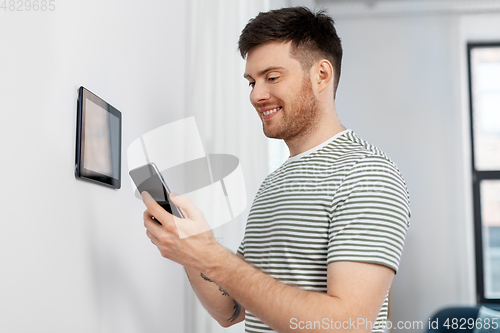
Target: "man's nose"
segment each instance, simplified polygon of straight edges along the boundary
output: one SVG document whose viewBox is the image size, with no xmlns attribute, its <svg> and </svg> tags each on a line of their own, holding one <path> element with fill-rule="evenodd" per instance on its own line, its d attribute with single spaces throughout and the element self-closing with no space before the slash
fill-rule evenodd
<svg viewBox="0 0 500 333">
<path fill-rule="evenodd" d="M 255 83 L 255 84 L 250 95 L 250 100 L 252 104 L 255 104 L 264 102 L 270 98 L 270 94 L 268 90 L 263 84 L 259 84 Z"/>
</svg>

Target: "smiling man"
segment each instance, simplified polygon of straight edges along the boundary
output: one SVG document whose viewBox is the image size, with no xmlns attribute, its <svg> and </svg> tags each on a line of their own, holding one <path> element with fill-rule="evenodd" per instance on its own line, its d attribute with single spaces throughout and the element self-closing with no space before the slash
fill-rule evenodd
<svg viewBox="0 0 500 333">
<path fill-rule="evenodd" d="M 247 62 L 244 76 L 251 86 L 250 100 L 262 122 L 264 134 L 268 137 L 284 140 L 290 151 L 290 158 L 264 180 L 252 204 L 243 241 L 235 255 L 216 242 L 210 230 L 182 239 L 178 236 L 186 231 L 207 230 L 203 214 L 184 196 L 171 196 L 172 202 L 182 210 L 186 218 L 181 221 L 164 210 L 145 193 L 144 201 L 147 206 L 144 216 L 148 236 L 164 256 L 183 265 L 193 288 L 206 309 L 224 328 L 245 319 L 245 332 L 326 332 L 331 331 L 382 332 L 388 309 L 388 291 L 398 267 L 410 218 L 409 196 L 403 179 L 395 164 L 380 150 L 343 127 L 338 119 L 335 107 L 335 95 L 340 76 L 342 48 L 331 18 L 321 12 L 315 14 L 306 8 L 296 7 L 261 13 L 247 24 L 240 37 L 240 52 Z"/>
</svg>

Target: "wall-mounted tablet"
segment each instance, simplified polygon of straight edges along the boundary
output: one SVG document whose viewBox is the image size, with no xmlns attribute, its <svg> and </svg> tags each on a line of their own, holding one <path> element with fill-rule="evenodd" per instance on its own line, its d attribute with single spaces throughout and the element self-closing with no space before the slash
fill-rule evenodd
<svg viewBox="0 0 500 333">
<path fill-rule="evenodd" d="M 75 173 L 76 177 L 95 182 L 118 189 L 121 187 L 121 137 L 122 119 L 121 112 L 82 86 L 79 88 L 77 112 L 76 168 Z"/>
</svg>

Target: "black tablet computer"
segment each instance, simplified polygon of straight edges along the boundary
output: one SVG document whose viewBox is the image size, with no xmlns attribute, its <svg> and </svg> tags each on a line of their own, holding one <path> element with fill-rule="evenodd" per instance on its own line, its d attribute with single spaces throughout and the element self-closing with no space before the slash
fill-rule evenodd
<svg viewBox="0 0 500 333">
<path fill-rule="evenodd" d="M 75 173 L 76 177 L 119 189 L 121 186 L 121 137 L 122 119 L 121 112 L 82 86 L 79 89 L 77 109 L 76 156 L 76 166 Z"/>
</svg>

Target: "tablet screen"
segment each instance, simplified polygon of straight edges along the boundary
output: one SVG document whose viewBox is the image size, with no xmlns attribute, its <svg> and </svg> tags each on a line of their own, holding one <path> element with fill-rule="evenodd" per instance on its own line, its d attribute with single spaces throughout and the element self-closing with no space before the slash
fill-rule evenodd
<svg viewBox="0 0 500 333">
<path fill-rule="evenodd" d="M 78 134 L 77 138 L 77 176 L 102 183 L 116 188 L 120 188 L 121 128 L 121 113 L 103 100 L 83 87 L 81 87 L 79 92 L 78 123 L 77 130 Z"/>
</svg>

